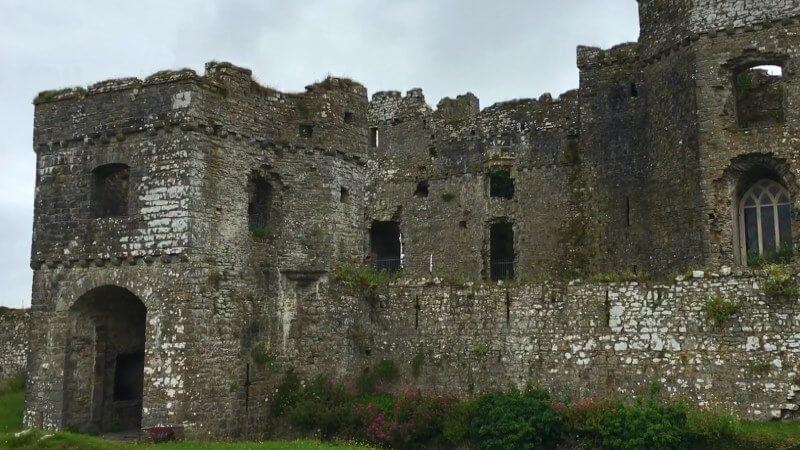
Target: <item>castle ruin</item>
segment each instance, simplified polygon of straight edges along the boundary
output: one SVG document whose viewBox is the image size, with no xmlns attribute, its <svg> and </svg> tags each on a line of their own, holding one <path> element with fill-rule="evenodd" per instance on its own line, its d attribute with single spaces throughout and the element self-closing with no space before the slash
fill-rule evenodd
<svg viewBox="0 0 800 450">
<path fill-rule="evenodd" d="M 470 93 L 429 106 L 421 90 L 368 94 L 364 85 L 334 77 L 308 86 L 304 93 L 283 93 L 255 83 L 250 71 L 228 63 L 208 62 L 204 76 L 189 70 L 159 72 L 145 79 L 112 79 L 81 89 L 42 92 L 35 101 L 36 198 L 31 266 L 34 270 L 25 423 L 29 426 L 97 432 L 171 425 L 194 437 L 235 437 L 259 433 L 282 369 L 290 367 L 307 376 L 322 373 L 345 379 L 385 358 L 399 363 L 405 379 L 435 393 L 466 395 L 530 381 L 575 397 L 612 393 L 633 394 L 651 382 L 661 383 L 669 394 L 757 419 L 800 418 L 800 302 L 768 295 L 758 260 L 789 257 L 799 242 L 800 156 L 800 0 L 640 0 L 640 41 L 608 49 L 578 47 L 579 88 L 561 95 L 499 103 L 483 109 Z M 337 280 L 337 270 L 363 264 L 399 274 L 399 279 L 369 299 Z M 711 297 L 737 302 L 738 312 L 721 325 L 708 319 L 703 307 Z M 597 274 L 624 274 L 653 281 L 601 282 Z M 411 360 L 425 361 L 412 372 Z"/>
</svg>

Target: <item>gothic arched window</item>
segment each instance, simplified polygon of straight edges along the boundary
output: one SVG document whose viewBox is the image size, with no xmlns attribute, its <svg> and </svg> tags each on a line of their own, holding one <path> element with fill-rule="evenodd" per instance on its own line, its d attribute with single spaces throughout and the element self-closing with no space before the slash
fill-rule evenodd
<svg viewBox="0 0 800 450">
<path fill-rule="evenodd" d="M 790 254 L 792 249 L 791 226 L 791 203 L 788 191 L 781 185 L 770 179 L 762 179 L 753 184 L 741 198 L 739 210 L 740 236 L 743 260 L 751 263 L 761 258 L 773 259 L 783 255 Z"/>
</svg>

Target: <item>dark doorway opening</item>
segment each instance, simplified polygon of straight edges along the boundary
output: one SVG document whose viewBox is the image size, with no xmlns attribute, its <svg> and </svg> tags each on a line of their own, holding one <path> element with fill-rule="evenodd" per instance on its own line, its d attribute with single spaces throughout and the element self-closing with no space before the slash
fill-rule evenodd
<svg viewBox="0 0 800 450">
<path fill-rule="evenodd" d="M 501 280 L 509 280 L 514 278 L 514 266 L 515 262 L 514 241 L 514 233 L 512 224 L 503 222 L 490 225 L 490 279 L 494 281 Z"/>
<path fill-rule="evenodd" d="M 370 229 L 370 252 L 376 268 L 390 272 L 395 272 L 401 269 L 401 251 L 402 253 L 400 227 L 398 222 L 390 221 L 374 221 Z"/>
<path fill-rule="evenodd" d="M 115 286 L 102 286 L 89 291 L 79 298 L 69 312 L 69 332 L 66 343 L 65 352 L 63 396 L 64 400 L 64 426 L 78 431 L 99 433 L 112 432 L 137 431 L 141 429 L 144 376 L 146 307 L 136 296 L 126 289 Z"/>
</svg>

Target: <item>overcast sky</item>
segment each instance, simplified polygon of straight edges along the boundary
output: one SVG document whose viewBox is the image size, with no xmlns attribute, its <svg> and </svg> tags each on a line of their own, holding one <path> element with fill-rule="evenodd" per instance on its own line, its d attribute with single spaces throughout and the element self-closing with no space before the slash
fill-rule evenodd
<svg viewBox="0 0 800 450">
<path fill-rule="evenodd" d="M 428 103 L 434 106 L 441 98 L 471 91 L 480 98 L 482 108 L 502 100 L 540 96 L 543 92 L 559 93 L 577 87 L 578 77 L 575 61 L 575 47 L 580 44 L 604 47 L 638 39 L 637 3 L 633 0 L 197 0 L 114 1 L 110 0 L 0 0 L 0 243 L 0 305 L 14 306 L 29 305 L 32 272 L 29 267 L 35 164 L 31 143 L 33 108 L 30 101 L 38 91 L 76 85 L 87 85 L 104 79 L 133 76 L 143 78 L 160 69 L 190 67 L 200 72 L 208 60 L 228 61 L 251 69 L 260 83 L 290 91 L 301 91 L 304 86 L 329 74 L 351 77 L 365 85 L 371 92 L 423 87 Z"/>
</svg>

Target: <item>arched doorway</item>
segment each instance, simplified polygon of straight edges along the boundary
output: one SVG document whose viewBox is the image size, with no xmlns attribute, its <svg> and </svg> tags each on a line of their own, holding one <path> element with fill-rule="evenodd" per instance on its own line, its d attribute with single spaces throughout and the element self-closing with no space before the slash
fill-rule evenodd
<svg viewBox="0 0 800 450">
<path fill-rule="evenodd" d="M 64 373 L 64 424 L 66 428 L 86 432 L 121 432 L 141 429 L 146 312 L 146 308 L 139 298 L 126 289 L 115 286 L 103 286 L 91 290 L 81 296 L 69 310 Z"/>
</svg>

